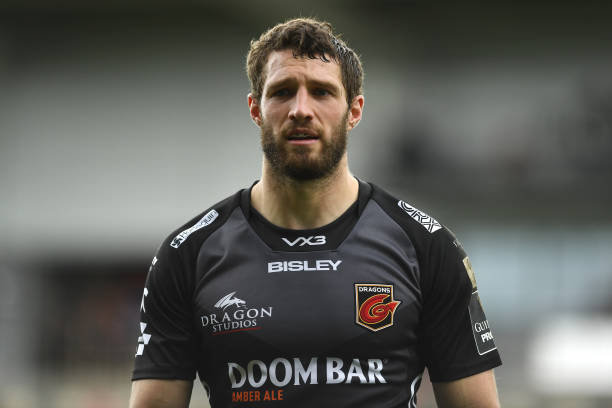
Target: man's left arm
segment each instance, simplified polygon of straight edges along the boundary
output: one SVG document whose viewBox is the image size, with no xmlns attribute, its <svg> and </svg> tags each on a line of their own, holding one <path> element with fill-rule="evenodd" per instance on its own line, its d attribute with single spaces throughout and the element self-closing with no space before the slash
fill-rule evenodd
<svg viewBox="0 0 612 408">
<path fill-rule="evenodd" d="M 449 382 L 434 382 L 432 383 L 435 396 L 438 407 L 443 408 L 499 408 L 500 404 L 493 369 L 470 376 Z"/>
<path fill-rule="evenodd" d="M 421 282 L 423 293 L 423 308 L 421 316 L 420 347 L 422 351 L 439 407 L 462 408 L 494 408 L 500 406 L 493 372 L 493 368 L 502 363 L 487 319 L 480 300 L 474 274 L 468 257 L 463 248 L 452 232 L 444 228 L 436 232 L 435 240 L 431 243 L 426 272 Z"/>
</svg>

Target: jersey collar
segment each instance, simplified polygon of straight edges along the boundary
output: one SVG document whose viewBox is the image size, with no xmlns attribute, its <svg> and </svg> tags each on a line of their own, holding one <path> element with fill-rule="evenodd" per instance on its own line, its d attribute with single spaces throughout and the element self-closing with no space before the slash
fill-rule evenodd
<svg viewBox="0 0 612 408">
<path fill-rule="evenodd" d="M 251 189 L 258 181 L 254 182 L 250 187 L 241 191 L 241 208 L 247 220 L 257 235 L 274 251 L 307 252 L 326 250 L 335 250 L 349 234 L 362 212 L 371 196 L 372 190 L 371 186 L 367 183 L 358 179 L 359 185 L 358 198 L 346 211 L 335 220 L 328 224 L 318 228 L 297 230 L 284 228 L 272 224 L 251 205 Z"/>
</svg>

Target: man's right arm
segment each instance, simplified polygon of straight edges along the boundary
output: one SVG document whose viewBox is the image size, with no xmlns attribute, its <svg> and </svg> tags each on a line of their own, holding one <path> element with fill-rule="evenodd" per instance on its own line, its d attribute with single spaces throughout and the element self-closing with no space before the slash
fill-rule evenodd
<svg viewBox="0 0 612 408">
<path fill-rule="evenodd" d="M 190 274 L 182 267 L 183 262 L 166 240 L 153 259 L 147 278 L 140 307 L 140 314 L 138 346 L 136 351 L 129 408 L 188 408 L 196 370 L 197 352 L 194 342 L 193 325 L 191 320 L 190 283 L 185 277 Z"/>
<path fill-rule="evenodd" d="M 129 403 L 129 408 L 186 408 L 189 404 L 193 385 L 193 381 L 180 380 L 142 379 L 132 382 L 131 396 Z"/>
</svg>

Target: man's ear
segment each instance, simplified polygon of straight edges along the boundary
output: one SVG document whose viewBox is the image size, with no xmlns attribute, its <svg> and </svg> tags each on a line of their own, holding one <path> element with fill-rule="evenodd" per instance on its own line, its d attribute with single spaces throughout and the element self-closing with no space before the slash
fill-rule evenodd
<svg viewBox="0 0 612 408">
<path fill-rule="evenodd" d="M 348 125 L 348 129 L 351 130 L 357 126 L 361 119 L 363 110 L 364 102 L 364 95 L 356 95 L 349 106 Z"/>
<path fill-rule="evenodd" d="M 260 107 L 259 102 L 253 95 L 252 93 L 249 93 L 247 98 L 250 115 L 252 119 L 257 126 L 261 126 L 261 122 L 262 120 L 261 115 L 261 111 Z"/>
</svg>

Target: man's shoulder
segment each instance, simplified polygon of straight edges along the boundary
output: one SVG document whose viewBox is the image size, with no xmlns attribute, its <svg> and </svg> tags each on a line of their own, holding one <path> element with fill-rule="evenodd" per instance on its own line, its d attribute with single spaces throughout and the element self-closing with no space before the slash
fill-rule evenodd
<svg viewBox="0 0 612 408">
<path fill-rule="evenodd" d="M 240 206 L 240 202 L 243 190 L 242 189 L 209 207 L 174 230 L 166 237 L 162 245 L 171 249 L 183 251 L 192 248 L 199 247 L 203 241 L 226 222 L 236 208 Z"/>
<path fill-rule="evenodd" d="M 405 231 L 414 244 L 423 244 L 428 246 L 432 241 L 443 240 L 450 240 L 451 242 L 455 240 L 454 234 L 440 222 L 435 218 L 411 203 L 402 199 L 380 187 L 372 183 L 368 183 L 372 186 L 372 200 L 376 202 L 387 215 Z"/>
</svg>

